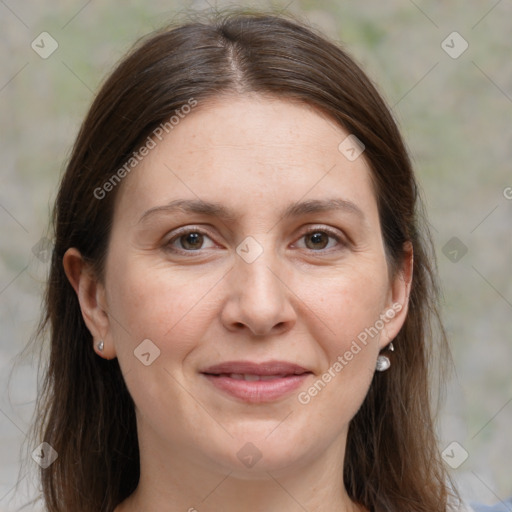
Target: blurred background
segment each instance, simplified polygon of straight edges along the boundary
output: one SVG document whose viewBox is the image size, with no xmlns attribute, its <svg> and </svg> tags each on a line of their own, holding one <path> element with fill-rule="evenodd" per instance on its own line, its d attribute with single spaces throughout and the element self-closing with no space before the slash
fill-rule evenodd
<svg viewBox="0 0 512 512">
<path fill-rule="evenodd" d="M 491 504 L 503 501 L 512 494 L 511 460 L 512 456 L 512 79 L 512 2 L 504 0 L 480 1 L 395 0 L 391 1 L 293 0 L 257 3 L 149 1 L 142 0 L 98 2 L 79 0 L 41 0 L 37 2 L 2 0 L 0 4 L 1 69 L 0 74 L 0 229 L 0 512 L 12 511 L 38 493 L 34 477 L 37 464 L 25 455 L 37 446 L 25 446 L 37 388 L 37 360 L 19 355 L 37 326 L 50 246 L 46 237 L 50 211 L 62 171 L 82 119 L 101 82 L 136 39 L 187 11 L 235 5 L 287 10 L 302 17 L 345 46 L 370 75 L 390 105 L 406 139 L 421 184 L 437 252 L 443 293 L 442 307 L 455 362 L 455 369 L 440 416 L 440 449 L 465 499 Z"/>
</svg>

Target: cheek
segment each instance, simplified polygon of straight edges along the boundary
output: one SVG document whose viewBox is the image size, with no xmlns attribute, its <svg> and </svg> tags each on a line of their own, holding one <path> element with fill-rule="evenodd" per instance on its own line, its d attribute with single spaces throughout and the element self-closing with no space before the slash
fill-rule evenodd
<svg viewBox="0 0 512 512">
<path fill-rule="evenodd" d="M 109 306 L 114 319 L 113 334 L 119 359 L 123 359 L 123 353 L 131 352 L 145 339 L 149 339 L 158 346 L 162 354 L 177 359 L 182 358 L 201 338 L 202 327 L 208 325 L 208 292 L 218 279 L 207 276 L 200 278 L 189 273 L 175 270 L 168 266 L 159 265 L 153 266 L 147 264 L 141 259 L 134 258 L 132 262 L 119 263 L 111 272 Z"/>
<path fill-rule="evenodd" d="M 327 345 L 329 352 L 344 350 L 360 333 L 373 326 L 385 309 L 388 289 L 385 271 L 374 265 L 368 270 L 368 265 L 360 265 L 359 268 L 344 268 L 332 273 L 330 277 L 319 279 L 303 278 L 303 284 L 298 279 L 297 284 L 303 290 L 302 294 L 307 304 L 315 314 L 319 325 L 325 334 L 322 338 Z"/>
<path fill-rule="evenodd" d="M 367 391 L 375 370 L 375 361 L 379 351 L 378 343 L 383 324 L 380 319 L 385 310 L 388 287 L 384 270 L 379 270 L 379 264 L 372 267 L 373 272 L 367 272 L 368 268 L 361 265 L 359 271 L 354 268 L 338 273 L 337 277 L 327 280 L 309 282 L 307 304 L 315 314 L 309 314 L 309 318 L 317 327 L 309 327 L 323 353 L 320 382 L 310 391 L 304 401 L 322 394 L 322 399 L 317 401 L 317 405 L 330 403 L 349 414 L 355 414 Z"/>
<path fill-rule="evenodd" d="M 189 353 L 196 349 L 205 336 L 205 331 L 212 322 L 211 317 L 215 313 L 211 307 L 208 294 L 220 277 L 206 274 L 203 279 L 183 271 L 176 271 L 169 266 L 149 264 L 141 258 L 128 261 L 118 260 L 111 269 L 109 303 L 110 311 L 115 321 L 111 323 L 116 352 L 127 386 L 140 414 L 147 418 L 158 418 L 164 402 L 162 397 L 163 389 L 166 401 L 173 404 L 174 411 L 178 411 L 180 406 L 187 402 L 177 381 L 182 381 L 183 364 Z M 142 355 L 149 352 L 149 365 L 145 365 Z M 181 412 L 191 414 L 192 407 Z M 155 345 L 147 344 L 148 338 Z"/>
</svg>

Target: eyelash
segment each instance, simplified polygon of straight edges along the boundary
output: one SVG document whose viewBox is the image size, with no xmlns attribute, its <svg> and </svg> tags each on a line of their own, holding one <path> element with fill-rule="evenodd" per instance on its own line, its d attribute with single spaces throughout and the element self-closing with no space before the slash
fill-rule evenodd
<svg viewBox="0 0 512 512">
<path fill-rule="evenodd" d="M 194 250 L 178 249 L 171 246 L 173 242 L 178 240 L 182 237 L 192 233 L 200 234 L 206 236 L 211 239 L 208 233 L 198 228 L 186 228 L 177 233 L 163 245 L 165 249 L 178 254 L 194 255 L 194 253 L 199 253 L 201 249 Z M 299 237 L 300 240 L 309 235 L 317 233 L 323 233 L 327 234 L 329 238 L 333 238 L 337 242 L 344 248 L 347 244 L 339 234 L 330 228 L 323 227 L 321 228 L 310 228 Z M 314 253 L 330 252 L 334 249 L 325 249 L 315 250 L 305 248 Z M 342 249 L 340 248 L 336 250 Z"/>
</svg>

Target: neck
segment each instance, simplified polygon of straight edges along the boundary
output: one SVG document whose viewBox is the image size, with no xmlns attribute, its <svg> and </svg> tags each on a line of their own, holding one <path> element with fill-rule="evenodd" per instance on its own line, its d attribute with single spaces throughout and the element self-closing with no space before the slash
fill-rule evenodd
<svg viewBox="0 0 512 512">
<path fill-rule="evenodd" d="M 226 512 L 244 511 L 249 512 L 264 511 L 309 512 L 361 512 L 365 509 L 352 502 L 348 496 L 343 484 L 343 460 L 346 436 L 342 437 L 322 455 L 299 461 L 286 468 L 266 467 L 262 460 L 248 471 L 227 467 L 215 466 L 190 456 L 190 450 L 164 450 L 159 442 L 152 448 L 149 443 L 141 443 L 141 467 L 139 484 L 135 492 L 116 508 L 115 512 L 137 512 L 150 510 L 154 512 L 207 512 L 219 510 Z"/>
</svg>

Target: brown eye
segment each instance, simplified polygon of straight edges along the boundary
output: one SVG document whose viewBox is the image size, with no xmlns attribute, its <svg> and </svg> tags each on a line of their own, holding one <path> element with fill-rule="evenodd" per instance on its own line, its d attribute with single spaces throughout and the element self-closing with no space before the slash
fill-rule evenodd
<svg viewBox="0 0 512 512">
<path fill-rule="evenodd" d="M 316 249 L 323 249 L 327 246 L 330 237 L 324 232 L 318 231 L 312 233 L 308 233 L 305 237 L 306 241 L 306 246 L 311 249 L 315 250 Z"/>
<path fill-rule="evenodd" d="M 189 229 L 187 230 L 182 230 L 169 240 L 165 245 L 165 249 L 172 252 L 181 253 L 186 253 L 197 252 L 202 249 L 210 249 L 214 247 L 214 244 L 209 236 L 205 233 L 197 229 Z M 205 245 L 209 239 L 210 241 L 210 245 Z"/>
<path fill-rule="evenodd" d="M 336 231 L 322 227 L 322 229 L 314 228 L 302 235 L 300 242 L 304 241 L 304 247 L 301 243 L 298 247 L 307 249 L 316 252 L 331 252 L 330 249 L 336 250 L 343 249 L 346 245 L 342 236 L 337 233 Z"/>
<path fill-rule="evenodd" d="M 179 237 L 178 240 L 180 240 L 183 249 L 190 249 L 195 250 L 201 247 L 203 240 L 203 234 L 196 232 L 191 232 L 186 234 Z"/>
</svg>

